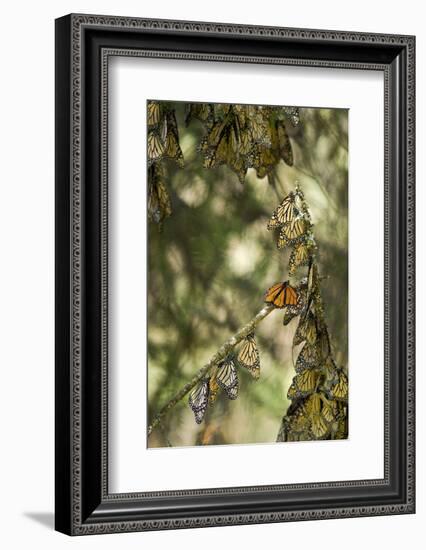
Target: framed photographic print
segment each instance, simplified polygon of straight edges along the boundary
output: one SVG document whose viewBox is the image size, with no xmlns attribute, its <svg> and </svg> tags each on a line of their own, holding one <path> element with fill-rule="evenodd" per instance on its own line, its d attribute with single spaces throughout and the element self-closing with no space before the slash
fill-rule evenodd
<svg viewBox="0 0 426 550">
<path fill-rule="evenodd" d="M 56 20 L 56 530 L 72 535 L 414 513 L 414 228 L 415 38 L 402 36 L 72 14 Z"/>
</svg>

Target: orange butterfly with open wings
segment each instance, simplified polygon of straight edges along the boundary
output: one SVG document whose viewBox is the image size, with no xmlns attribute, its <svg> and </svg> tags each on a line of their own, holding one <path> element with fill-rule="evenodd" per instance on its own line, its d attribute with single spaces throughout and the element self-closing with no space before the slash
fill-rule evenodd
<svg viewBox="0 0 426 550">
<path fill-rule="evenodd" d="M 288 280 L 274 285 L 268 289 L 265 295 L 265 302 L 273 304 L 276 308 L 283 308 L 287 306 L 297 306 L 298 302 L 298 294 L 296 290 L 291 286 L 290 286 Z"/>
</svg>

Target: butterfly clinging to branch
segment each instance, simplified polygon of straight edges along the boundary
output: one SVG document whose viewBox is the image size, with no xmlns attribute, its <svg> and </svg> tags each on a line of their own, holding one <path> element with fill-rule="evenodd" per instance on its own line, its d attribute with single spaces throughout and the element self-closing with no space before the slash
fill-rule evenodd
<svg viewBox="0 0 426 550">
<path fill-rule="evenodd" d="M 260 376 L 260 363 L 259 352 L 256 343 L 254 333 L 250 333 L 243 341 L 243 343 L 237 357 L 238 362 L 240 365 L 248 370 L 255 380 L 258 380 Z"/>
<path fill-rule="evenodd" d="M 306 232 L 307 228 L 306 220 L 303 218 L 296 218 L 285 224 L 281 227 L 277 247 L 280 249 L 287 245 L 291 245 L 295 244 L 300 241 L 303 236 Z"/>
<path fill-rule="evenodd" d="M 292 192 L 287 196 L 283 200 L 273 213 L 271 218 L 268 223 L 267 228 L 269 230 L 282 227 L 286 223 L 291 221 L 295 219 L 299 212 L 295 205 L 295 196 Z"/>
<path fill-rule="evenodd" d="M 203 421 L 209 401 L 209 379 L 207 378 L 200 382 L 192 391 L 189 396 L 189 403 L 190 407 L 194 413 L 195 419 L 197 424 L 199 424 Z"/>
<path fill-rule="evenodd" d="M 285 281 L 274 285 L 268 289 L 265 295 L 265 302 L 272 304 L 277 308 L 283 308 L 287 306 L 297 306 L 298 302 L 298 294 L 295 288 L 291 287 L 288 281 Z"/>
<path fill-rule="evenodd" d="M 224 390 L 228 398 L 233 400 L 238 397 L 239 382 L 238 381 L 237 371 L 233 357 L 231 355 L 225 359 L 225 361 L 218 366 L 216 377 L 216 381 L 220 388 Z"/>
</svg>

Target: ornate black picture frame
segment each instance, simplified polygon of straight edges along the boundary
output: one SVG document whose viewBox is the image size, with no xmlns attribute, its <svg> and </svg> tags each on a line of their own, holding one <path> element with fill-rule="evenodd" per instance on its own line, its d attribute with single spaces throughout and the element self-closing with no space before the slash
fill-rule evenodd
<svg viewBox="0 0 426 550">
<path fill-rule="evenodd" d="M 415 513 L 414 405 L 414 318 L 415 40 L 413 36 L 388 35 L 161 20 L 152 20 L 90 15 L 69 15 L 56 20 L 56 529 L 67 534 L 75 535 L 348 517 Z M 108 58 L 114 55 L 159 58 L 258 63 L 382 71 L 384 75 L 385 161 L 385 294 L 384 479 L 287 485 L 236 487 L 147 493 L 113 494 L 108 493 L 107 447 L 108 362 L 107 347 L 107 227 L 107 133 L 108 111 L 107 82 Z"/>
</svg>

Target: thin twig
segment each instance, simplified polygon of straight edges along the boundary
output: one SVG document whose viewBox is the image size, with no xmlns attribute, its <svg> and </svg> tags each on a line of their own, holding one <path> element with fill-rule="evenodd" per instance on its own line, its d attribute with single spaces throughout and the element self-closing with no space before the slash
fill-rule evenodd
<svg viewBox="0 0 426 550">
<path fill-rule="evenodd" d="M 147 435 L 150 436 L 152 432 L 159 424 L 166 413 L 171 409 L 182 399 L 208 374 L 211 369 L 227 356 L 234 347 L 238 344 L 249 334 L 254 331 L 255 327 L 270 313 L 275 309 L 273 305 L 267 304 L 245 325 L 240 329 L 222 345 L 212 357 L 182 389 L 171 399 L 162 408 L 154 417 L 148 428 Z"/>
</svg>

